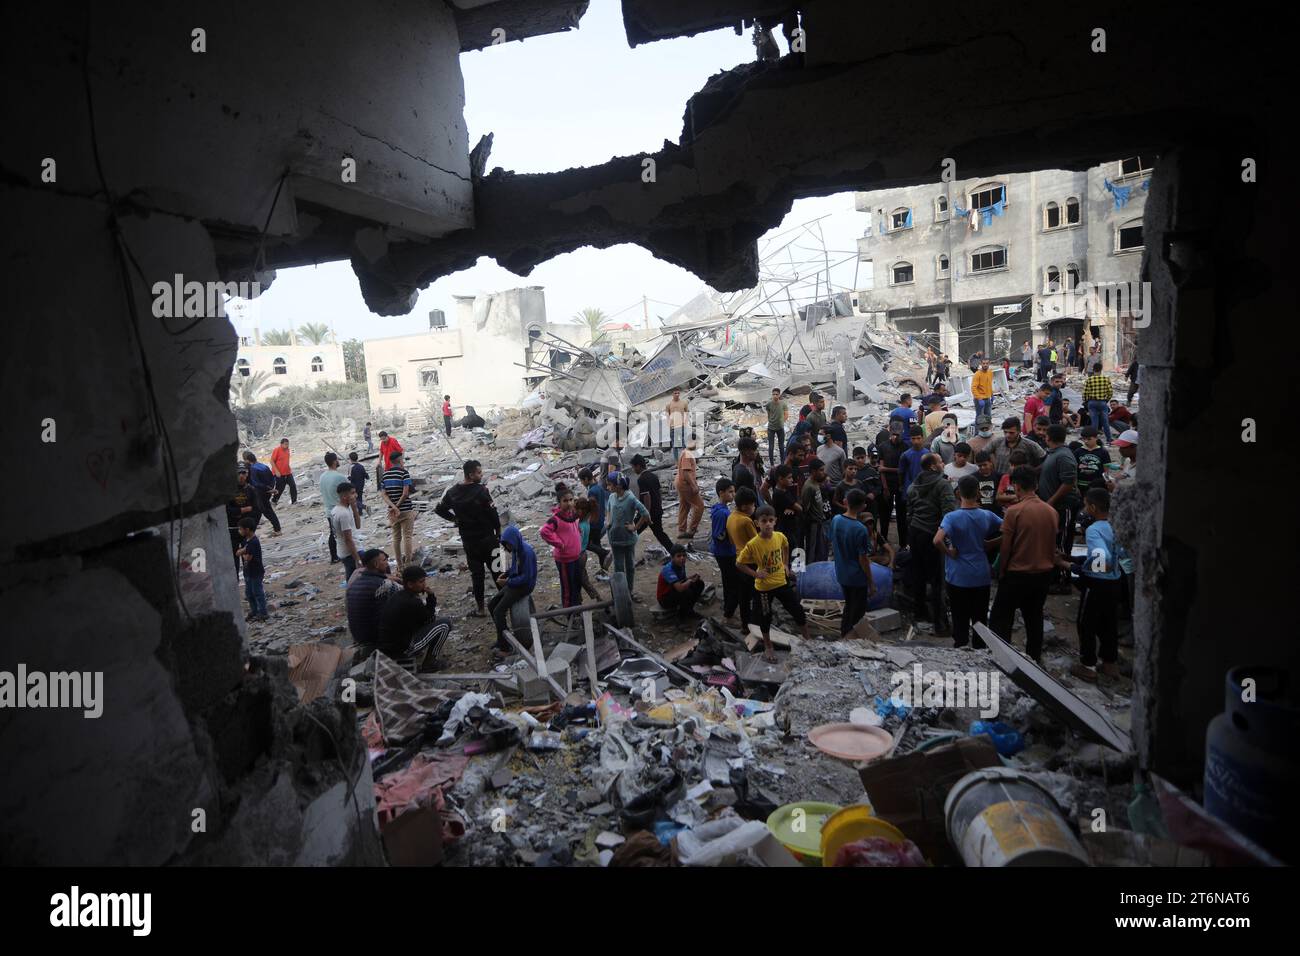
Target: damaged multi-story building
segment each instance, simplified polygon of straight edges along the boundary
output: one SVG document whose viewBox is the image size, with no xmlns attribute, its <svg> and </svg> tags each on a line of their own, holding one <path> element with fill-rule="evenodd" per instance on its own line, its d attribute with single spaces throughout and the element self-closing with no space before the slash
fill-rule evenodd
<svg viewBox="0 0 1300 956">
<path fill-rule="evenodd" d="M 247 655 L 224 514 L 239 445 L 227 397 L 239 343 L 229 320 L 214 314 L 155 319 L 151 289 L 158 280 L 273 282 L 276 268 L 348 259 L 367 304 L 378 315 L 406 314 L 420 289 L 487 256 L 520 275 L 563 251 L 633 242 L 726 292 L 755 284 L 755 241 L 804 196 L 917 188 L 913 229 L 929 223 L 945 157 L 974 185 L 1046 169 L 1067 171 L 1052 201 L 1097 203 L 1089 171 L 1118 157 L 1157 156 L 1141 217 L 1141 277 L 1153 287 L 1152 317 L 1136 343 L 1143 370 L 1141 476 L 1122 518 L 1138 570 L 1133 737 L 1141 765 L 1190 788 L 1203 772 L 1206 723 L 1222 709 L 1225 670 L 1234 664 L 1295 665 L 1295 642 L 1278 640 L 1288 562 L 1260 560 L 1277 536 L 1270 516 L 1252 513 L 1282 408 L 1259 318 L 1286 315 L 1287 177 L 1275 109 L 1282 31 L 1256 36 L 1211 7 L 1150 8 L 1105 0 L 1074 12 L 944 3 L 926 9 L 825 0 L 621 0 L 628 44 L 796 21 L 807 44 L 715 75 L 684 105 L 681 135 L 650 155 L 618 156 L 596 166 L 532 175 L 489 168 L 488 144 L 468 142 L 459 55 L 578 27 L 587 4 L 546 0 L 322 0 L 262 5 L 25 4 L 11 11 L 2 43 L 8 129 L 1 151 L 10 327 L 4 355 L 6 453 L 37 481 L 12 488 L 2 551 L 0 667 L 104 673 L 104 713 L 28 709 L 3 715 L 0 859 L 44 864 L 332 863 L 376 861 L 367 763 L 349 703 L 320 699 L 299 707 L 279 662 Z M 1090 261 L 1081 248 L 1055 261 L 1011 256 L 1035 294 L 1048 266 Z M 956 295 L 946 319 L 962 345 L 967 313 Z M 1008 197 L 1036 225 L 1046 193 L 1022 198 Z M 934 255 L 915 261 L 914 281 L 932 282 Z M 890 257 L 877 257 L 877 288 L 883 290 Z M 654 183 L 641 178 L 646 158 L 658 166 Z"/>
<path fill-rule="evenodd" d="M 945 353 L 966 358 L 978 351 L 1019 362 L 1021 344 L 1074 339 L 1086 345 L 1095 338 L 1107 367 L 1135 360 L 1138 327 L 1143 323 L 1139 295 L 1124 312 L 1106 297 L 1068 295 L 1089 285 L 1140 287 L 1143 216 L 1155 157 L 1136 156 L 1078 171 L 1052 170 L 1008 174 L 898 189 L 857 193 L 854 207 L 867 216 L 857 247 L 871 283 L 857 292 L 859 310 L 886 313 L 898 329 L 926 336 Z"/>
</svg>

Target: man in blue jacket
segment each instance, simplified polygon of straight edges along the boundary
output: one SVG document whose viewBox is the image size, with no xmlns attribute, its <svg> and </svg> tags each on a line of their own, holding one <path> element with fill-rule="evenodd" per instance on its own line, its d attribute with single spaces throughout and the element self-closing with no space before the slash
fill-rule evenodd
<svg viewBox="0 0 1300 956">
<path fill-rule="evenodd" d="M 269 520 L 274 530 L 272 534 L 277 536 L 281 534 L 281 526 L 272 504 L 272 496 L 275 491 L 275 478 L 269 466 L 257 461 L 255 454 L 251 451 L 246 451 L 241 455 L 248 471 L 248 481 L 257 490 L 260 501 L 260 514 Z"/>
<path fill-rule="evenodd" d="M 537 576 L 536 556 L 534 550 L 523 538 L 518 528 L 511 523 L 502 531 L 500 541 L 502 549 L 510 554 L 511 559 L 508 571 L 497 575 L 496 582 L 500 590 L 487 602 L 498 634 L 494 650 L 502 655 L 512 652 L 514 648 L 504 639 L 503 632 L 507 630 L 509 610 L 516 602 L 529 596 L 535 587 Z M 519 634 L 519 639 L 524 643 L 524 636 Z"/>
</svg>

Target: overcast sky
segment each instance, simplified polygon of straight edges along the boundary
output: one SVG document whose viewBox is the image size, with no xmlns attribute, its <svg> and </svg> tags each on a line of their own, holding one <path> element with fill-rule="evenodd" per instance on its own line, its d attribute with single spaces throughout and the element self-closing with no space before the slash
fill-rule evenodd
<svg viewBox="0 0 1300 956">
<path fill-rule="evenodd" d="M 523 172 L 547 172 L 603 163 L 614 156 L 656 152 L 666 140 L 678 143 L 686 101 L 713 74 L 753 59 L 752 40 L 729 29 L 628 48 L 617 0 L 593 0 L 577 31 L 508 43 L 461 55 L 470 145 L 488 131 L 495 135 L 488 166 Z M 523 285 L 544 286 L 549 321 L 564 322 L 585 306 L 599 307 L 609 315 L 638 325 L 642 318 L 641 296 L 648 296 L 651 323 L 702 291 L 702 282 L 684 269 L 658 260 L 639 246 L 622 245 L 603 250 L 585 247 L 542 263 L 527 277 L 517 276 L 484 257 L 472 268 L 441 279 L 422 291 L 414 311 L 405 317 L 373 316 L 362 300 L 356 279 L 347 261 L 280 271 L 273 286 L 258 299 L 253 314 L 262 330 L 295 328 L 306 322 L 324 322 L 334 328 L 340 340 L 407 334 L 427 329 L 427 312 L 441 308 L 453 323 L 452 295 L 492 292 Z M 776 233 L 818 217 L 833 261 L 849 258 L 867 218 L 853 210 L 853 195 L 847 194 L 799 201 Z M 853 283 L 852 261 L 837 269 L 836 283 Z M 820 253 L 820 244 L 809 237 L 799 244 Z"/>
</svg>

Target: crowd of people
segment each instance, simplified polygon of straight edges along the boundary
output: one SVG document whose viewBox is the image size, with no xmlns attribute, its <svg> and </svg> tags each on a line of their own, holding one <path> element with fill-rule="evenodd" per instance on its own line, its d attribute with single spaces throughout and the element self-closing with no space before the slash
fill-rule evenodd
<svg viewBox="0 0 1300 956">
<path fill-rule="evenodd" d="M 1111 380 L 1094 360 L 1084 386 L 1082 408 L 1070 409 L 1051 342 L 1036 352 L 1040 384 L 1021 410 L 993 427 L 992 403 L 995 386 L 988 356 L 971 357 L 975 425 L 963 431 L 948 404 L 948 356 L 929 353 L 928 395 L 902 394 L 875 439 L 849 442 L 846 408 L 813 391 L 791 427 L 791 409 L 776 388 L 767 404 L 767 461 L 751 430 L 742 430 L 728 475 L 716 480 L 708 513 L 709 550 L 719 569 L 725 622 L 758 625 L 769 658 L 774 610 L 780 604 L 806 636 L 808 625 L 794 582 L 808 564 L 830 560 L 844 597 L 841 632 L 853 631 L 879 591 L 878 577 L 902 571 L 906 597 L 916 618 L 961 647 L 982 645 L 971 624 L 979 621 L 1007 640 L 1017 610 L 1024 624 L 1026 654 L 1040 660 L 1046 595 L 1080 587 L 1078 677 L 1117 673 L 1117 614 L 1130 600 L 1129 563 L 1109 523 L 1111 492 L 1136 474 L 1137 418 L 1113 393 Z M 706 515 L 695 432 L 689 425 L 689 401 L 677 390 L 666 406 L 678 506 L 676 542 L 665 531 L 661 481 L 641 454 L 624 466 L 617 446 L 600 466 L 579 469 L 578 484 L 557 483 L 553 510 L 538 532 L 555 562 L 562 608 L 600 599 L 589 564 L 594 555 L 600 582 L 610 572 L 622 574 L 635 601 L 636 547 L 647 529 L 664 550 L 654 597 L 665 612 L 692 617 L 707 588 L 701 574 L 689 572 L 690 547 Z M 331 563 L 341 563 L 350 625 L 357 644 L 405 658 L 435 655 L 450 630 L 424 569 L 415 562 L 416 489 L 399 439 L 381 430 L 373 478 L 387 518 L 391 549 L 361 548 L 366 486 L 373 476 L 352 451 L 346 471 L 336 452 L 326 453 L 319 483 Z M 503 526 L 477 460 L 463 463 L 463 478 L 444 491 L 432 513 L 458 527 L 471 582 L 475 617 L 491 617 L 497 634 L 494 654 L 513 651 L 504 637 L 512 605 L 530 599 L 537 582 L 537 554 L 515 526 Z M 289 438 L 277 443 L 266 466 L 245 450 L 227 511 L 237 573 L 244 578 L 250 620 L 266 621 L 265 561 L 257 531 L 262 518 L 281 534 L 275 507 L 287 489 L 291 505 L 297 501 Z M 1074 540 L 1082 533 L 1088 554 L 1072 560 Z M 1141 373 L 1130 369 L 1130 403 Z M 1074 343 L 1066 343 L 1066 364 L 1076 358 Z M 363 437 L 374 448 L 368 422 Z M 489 575 L 497 593 L 486 594 Z"/>
<path fill-rule="evenodd" d="M 841 628 L 847 634 L 861 618 L 876 587 L 869 565 L 901 569 L 906 596 L 917 618 L 941 634 L 951 634 L 955 646 L 983 646 L 970 625 L 979 621 L 1008 641 L 1016 611 L 1024 622 L 1026 654 L 1041 661 L 1044 608 L 1048 594 L 1079 590 L 1079 659 L 1071 671 L 1086 681 L 1117 674 L 1118 609 L 1131 605 L 1131 560 L 1117 544 L 1109 522 L 1110 496 L 1119 485 L 1135 476 L 1138 441 L 1136 416 L 1112 394 L 1112 383 L 1095 357 L 1084 386 L 1084 407 L 1074 410 L 1062 393 L 1065 374 L 1054 369 L 1055 349 L 1048 344 L 1044 382 L 1026 401 L 1022 416 L 1006 416 L 995 431 L 991 414 L 994 389 L 989 358 L 978 353 L 971 360 L 976 423 L 964 433 L 947 404 L 947 356 L 930 354 L 932 393 L 918 400 L 904 392 L 875 439 L 850 448 L 843 426 L 847 410 L 836 405 L 827 418 L 825 398 L 814 392 L 799 412 L 779 465 L 773 455 L 790 417 L 778 391 L 767 406 L 770 476 L 726 492 L 719 482 L 711 545 L 724 583 L 726 612 L 739 608 L 743 624 L 753 619 L 738 544 L 724 534 L 732 518 L 770 507 L 774 532 L 807 563 L 832 559 L 846 603 Z M 1088 554 L 1073 559 L 1074 541 L 1082 533 Z M 1130 368 L 1130 403 L 1141 373 Z M 895 522 L 897 547 L 888 542 L 891 521 Z M 722 508 L 734 499 L 733 514 Z"/>
</svg>

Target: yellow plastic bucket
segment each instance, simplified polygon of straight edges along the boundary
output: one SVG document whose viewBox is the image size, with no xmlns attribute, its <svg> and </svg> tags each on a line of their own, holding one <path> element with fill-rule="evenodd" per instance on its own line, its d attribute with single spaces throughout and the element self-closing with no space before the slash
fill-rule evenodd
<svg viewBox="0 0 1300 956">
<path fill-rule="evenodd" d="M 821 866 L 821 831 L 825 822 L 842 809 L 840 805 L 814 801 L 802 801 L 778 807 L 767 819 L 768 828 L 791 854 L 805 866 Z"/>
<path fill-rule="evenodd" d="M 894 826 L 875 816 L 873 808 L 868 804 L 845 807 L 827 819 L 821 829 L 821 857 L 824 868 L 834 866 L 834 862 L 842 846 L 872 837 L 882 837 L 897 845 L 906 841 L 905 835 Z"/>
</svg>

